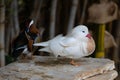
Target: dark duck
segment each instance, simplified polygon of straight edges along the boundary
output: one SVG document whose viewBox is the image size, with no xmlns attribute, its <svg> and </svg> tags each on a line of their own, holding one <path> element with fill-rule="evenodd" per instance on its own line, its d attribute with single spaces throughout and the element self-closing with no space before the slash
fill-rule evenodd
<svg viewBox="0 0 120 80">
<path fill-rule="evenodd" d="M 17 60 L 18 57 L 23 54 L 27 56 L 25 57 L 32 57 L 33 45 L 34 42 L 36 38 L 39 34 L 39 31 L 34 24 L 34 21 L 32 19 L 28 19 L 26 20 L 20 25 L 21 29 L 19 34 L 15 39 L 13 42 L 13 50 L 12 55 L 15 61 L 16 60 Z"/>
</svg>

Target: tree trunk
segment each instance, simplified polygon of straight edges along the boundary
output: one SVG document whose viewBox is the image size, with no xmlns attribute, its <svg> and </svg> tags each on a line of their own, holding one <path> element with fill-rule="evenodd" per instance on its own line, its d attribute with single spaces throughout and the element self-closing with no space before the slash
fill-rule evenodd
<svg viewBox="0 0 120 80">
<path fill-rule="evenodd" d="M 85 13 L 86 15 L 85 11 L 86 13 L 86 9 L 88 1 L 89 0 L 84 0 L 84 3 L 82 13 L 80 21 L 80 24 L 83 24 L 85 19 Z"/>
<path fill-rule="evenodd" d="M 35 0 L 34 3 L 34 11 L 33 9 L 32 13 L 30 17 L 31 18 L 34 20 L 35 24 L 36 25 L 37 25 L 37 21 L 38 21 L 40 15 L 40 11 L 43 1 L 44 0 Z"/>
<path fill-rule="evenodd" d="M 6 29 L 6 33 L 5 36 L 6 34 L 5 40 L 6 38 L 5 45 L 5 52 L 8 54 L 10 50 L 11 49 L 10 45 L 14 37 L 18 35 L 20 30 L 19 27 L 18 14 L 18 6 L 17 8 L 18 4 L 17 0 L 13 0 L 11 3 L 10 7 L 9 20 L 9 24 Z M 9 48 L 10 46 L 10 49 Z"/>
<path fill-rule="evenodd" d="M 18 13 L 18 0 L 13 0 L 12 5 L 12 7 L 13 11 L 12 9 L 13 13 L 13 22 L 15 30 L 15 34 L 18 35 L 20 29 L 19 28 Z"/>
<path fill-rule="evenodd" d="M 73 28 L 76 15 L 78 3 L 78 0 L 73 0 L 72 4 L 73 2 L 70 14 L 70 16 L 68 24 L 68 27 L 67 34 L 70 30 L 71 32 L 72 27 Z"/>
<path fill-rule="evenodd" d="M 5 20 L 5 9 L 4 0 L 0 0 L 0 66 L 4 66 L 5 64 L 5 56 L 4 43 L 4 34 L 5 22 L 4 24 Z"/>
<path fill-rule="evenodd" d="M 120 57 L 119 53 L 120 49 L 120 20 L 117 20 L 116 23 L 117 24 L 115 29 L 114 36 L 115 34 L 115 38 L 117 45 L 117 47 L 115 49 L 114 47 L 113 54 L 114 52 L 113 56 L 113 60 L 117 61 L 116 62 L 120 61 Z"/>
<path fill-rule="evenodd" d="M 51 12 L 50 19 L 50 39 L 54 37 L 55 35 L 55 27 L 56 15 L 57 2 L 57 0 L 52 0 Z"/>
</svg>

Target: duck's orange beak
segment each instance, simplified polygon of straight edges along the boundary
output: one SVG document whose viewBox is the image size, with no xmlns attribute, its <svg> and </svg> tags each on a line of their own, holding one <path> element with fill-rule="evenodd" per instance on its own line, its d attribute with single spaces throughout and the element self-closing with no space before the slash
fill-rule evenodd
<svg viewBox="0 0 120 80">
<path fill-rule="evenodd" d="M 86 37 L 89 37 L 87 38 L 91 39 L 91 34 L 87 34 Z"/>
</svg>

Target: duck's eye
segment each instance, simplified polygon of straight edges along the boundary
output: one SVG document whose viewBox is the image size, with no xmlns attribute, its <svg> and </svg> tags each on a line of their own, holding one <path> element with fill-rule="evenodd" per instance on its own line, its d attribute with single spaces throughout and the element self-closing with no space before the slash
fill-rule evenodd
<svg viewBox="0 0 120 80">
<path fill-rule="evenodd" d="M 81 31 L 84 33 L 85 33 L 85 31 Z"/>
</svg>

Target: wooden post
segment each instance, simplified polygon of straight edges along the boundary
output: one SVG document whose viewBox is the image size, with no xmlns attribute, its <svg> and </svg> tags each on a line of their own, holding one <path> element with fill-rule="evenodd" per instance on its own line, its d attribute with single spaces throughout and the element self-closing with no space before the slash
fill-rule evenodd
<svg viewBox="0 0 120 80">
<path fill-rule="evenodd" d="M 105 24 L 100 24 L 98 30 L 99 28 L 98 33 L 98 35 L 97 44 L 98 42 L 97 47 L 97 51 L 95 57 L 99 58 L 104 57 L 105 57 L 104 48 L 104 36 L 105 28 Z"/>
</svg>

